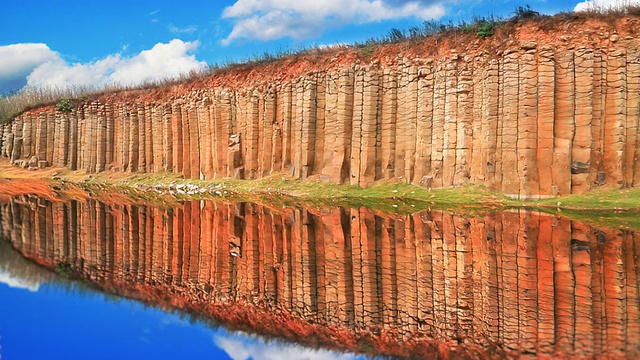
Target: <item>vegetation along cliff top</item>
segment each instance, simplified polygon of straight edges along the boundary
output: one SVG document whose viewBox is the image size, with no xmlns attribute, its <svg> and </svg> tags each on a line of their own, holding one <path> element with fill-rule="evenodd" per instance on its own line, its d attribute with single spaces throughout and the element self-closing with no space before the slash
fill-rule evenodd
<svg viewBox="0 0 640 360">
<path fill-rule="evenodd" d="M 57 106 L 58 110 L 68 111 L 73 107 L 98 99 L 123 102 L 132 101 L 142 102 L 181 97 L 190 92 L 203 88 L 254 87 L 278 81 L 286 81 L 316 71 L 345 68 L 357 64 L 363 66 L 383 66 L 397 63 L 404 57 L 416 61 L 455 56 L 473 56 L 481 53 L 493 55 L 498 55 L 507 50 L 533 42 L 540 46 L 549 46 L 559 48 L 572 48 L 582 46 L 606 47 L 617 41 L 640 35 L 640 5 L 628 5 L 623 7 L 601 8 L 593 7 L 588 11 L 559 13 L 555 15 L 543 15 L 528 6 L 517 7 L 508 19 L 489 16 L 475 18 L 471 21 L 451 22 L 424 21 L 423 26 L 404 29 L 392 28 L 385 36 L 350 45 L 344 44 L 311 47 L 295 50 L 280 50 L 262 53 L 241 61 L 229 60 L 223 64 L 211 64 L 206 70 L 194 71 L 160 81 L 147 81 L 140 85 L 126 86 L 114 84 L 99 88 L 82 86 L 58 87 L 28 87 L 18 92 L 0 96 L 0 123 L 7 122 L 24 111 L 47 106 Z"/>
</svg>

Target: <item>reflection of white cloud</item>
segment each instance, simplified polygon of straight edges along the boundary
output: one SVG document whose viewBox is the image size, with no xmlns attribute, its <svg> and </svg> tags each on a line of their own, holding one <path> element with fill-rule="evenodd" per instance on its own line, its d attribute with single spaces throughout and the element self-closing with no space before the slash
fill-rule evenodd
<svg viewBox="0 0 640 360">
<path fill-rule="evenodd" d="M 260 339 L 249 336 L 243 333 L 235 333 L 226 335 L 228 336 L 215 335 L 213 340 L 216 345 L 223 350 L 234 360 L 277 360 L 281 359 L 296 360 L 327 360 L 331 359 L 346 360 L 358 359 L 354 354 L 342 354 L 326 350 L 305 348 L 299 345 L 274 342 L 266 343 Z"/>
<path fill-rule="evenodd" d="M 20 277 L 15 277 L 11 274 L 4 268 L 0 268 L 0 283 L 3 283 L 12 288 L 24 289 L 33 292 L 37 292 L 39 288 L 40 283 L 37 281 L 31 281 L 26 279 L 18 278 Z"/>
<path fill-rule="evenodd" d="M 573 11 L 580 12 L 578 11 L 600 10 L 617 9 L 622 8 L 626 6 L 633 5 L 640 6 L 640 0 L 589 0 L 578 3 L 575 7 Z"/>
<path fill-rule="evenodd" d="M 233 30 L 223 42 L 226 46 L 235 40 L 243 38 L 247 39 L 270 40 L 284 37 L 305 38 L 316 36 L 326 29 L 352 23 L 359 24 L 413 17 L 420 19 L 436 19 L 442 17 L 445 13 L 443 1 L 437 0 L 353 0 L 349 1 L 339 0 L 318 0 L 310 1 L 288 0 L 237 0 L 233 5 L 226 8 L 223 12 L 223 18 L 231 19 L 234 23 Z"/>
</svg>

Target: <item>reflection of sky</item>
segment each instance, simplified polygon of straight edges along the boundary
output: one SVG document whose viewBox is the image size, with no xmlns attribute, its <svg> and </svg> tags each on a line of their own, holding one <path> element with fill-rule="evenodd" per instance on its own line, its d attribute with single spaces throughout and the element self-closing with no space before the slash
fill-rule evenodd
<svg viewBox="0 0 640 360">
<path fill-rule="evenodd" d="M 42 284 L 37 292 L 0 283 L 0 355 L 2 359 L 171 359 L 186 358 L 247 360 L 286 359 L 360 359 L 364 358 L 321 350 L 308 349 L 295 345 L 277 342 L 269 342 L 241 333 L 230 333 L 221 328 L 213 329 L 200 322 L 193 322 L 183 318 L 178 314 L 167 313 L 131 300 L 110 297 L 88 290 L 61 284 Z"/>
<path fill-rule="evenodd" d="M 267 343 L 261 339 L 239 332 L 232 334 L 218 334 L 214 336 L 214 341 L 217 346 L 225 351 L 228 356 L 235 360 L 277 360 L 281 359 L 294 360 L 327 360 L 331 359 L 346 360 L 365 359 L 365 356 L 357 356 L 350 354 L 342 354 L 320 349 L 310 349 L 295 345 L 272 342 Z"/>
<path fill-rule="evenodd" d="M 0 283 L 4 284 L 12 288 L 19 288 L 35 292 L 38 291 L 39 286 L 38 282 L 24 280 L 14 276 L 3 268 L 0 268 Z"/>
</svg>

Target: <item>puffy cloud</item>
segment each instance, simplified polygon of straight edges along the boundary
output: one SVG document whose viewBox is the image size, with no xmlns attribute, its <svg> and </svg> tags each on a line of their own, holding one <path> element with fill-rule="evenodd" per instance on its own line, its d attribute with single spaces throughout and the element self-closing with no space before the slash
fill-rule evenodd
<svg viewBox="0 0 640 360">
<path fill-rule="evenodd" d="M 234 21 L 234 26 L 228 37 L 222 41 L 225 45 L 242 38 L 248 39 L 269 40 L 285 37 L 305 38 L 320 34 L 325 29 L 350 23 L 359 24 L 412 17 L 422 19 L 436 19 L 441 17 L 446 13 L 442 1 L 435 1 L 416 0 L 412 1 L 394 0 L 320 0 L 310 1 L 288 0 L 237 0 L 233 5 L 224 9 L 222 17 Z"/>
<path fill-rule="evenodd" d="M 46 44 L 38 43 L 23 43 L 4 46 L 0 46 L 0 94 L 17 90 L 26 85 L 26 78 L 31 72 L 39 66 L 50 61 L 56 61 L 60 60 L 60 56 L 49 48 Z"/>
<path fill-rule="evenodd" d="M 191 52 L 195 52 L 199 44 L 198 42 L 184 42 L 178 39 L 175 39 L 166 44 L 158 43 L 152 49 L 143 51 L 139 54 L 131 58 L 126 59 L 122 59 L 113 67 L 113 71 L 109 76 L 111 81 L 121 84 L 133 84 L 148 81 L 174 77 L 187 72 L 201 69 L 207 65 L 206 62 L 199 62 Z"/>
<path fill-rule="evenodd" d="M 193 53 L 197 50 L 198 42 L 185 42 L 177 38 L 167 43 L 158 43 L 152 48 L 130 57 L 125 57 L 120 54 L 110 55 L 102 59 L 87 63 L 67 63 L 58 53 L 51 51 L 45 44 L 20 44 L 0 47 L 0 92 L 10 84 L 15 83 L 20 85 L 11 90 L 16 90 L 26 85 L 38 87 L 44 86 L 53 87 L 81 86 L 86 87 L 101 87 L 109 84 L 132 85 L 144 82 L 176 77 L 183 73 L 200 69 L 206 66 L 205 62 L 198 61 Z"/>
<path fill-rule="evenodd" d="M 302 360 L 326 360 L 330 359 L 347 360 L 354 360 L 358 358 L 351 354 L 341 354 L 326 350 L 305 348 L 298 345 L 275 342 L 266 343 L 258 339 L 240 332 L 235 334 L 230 334 L 226 336 L 214 335 L 214 343 L 220 348 L 225 351 L 230 358 L 234 360 L 275 360 L 279 359 Z"/>
<path fill-rule="evenodd" d="M 578 3 L 573 10 L 577 12 L 581 11 L 598 10 L 602 9 L 603 10 L 620 8 L 631 5 L 640 6 L 640 0 L 589 0 Z"/>
</svg>

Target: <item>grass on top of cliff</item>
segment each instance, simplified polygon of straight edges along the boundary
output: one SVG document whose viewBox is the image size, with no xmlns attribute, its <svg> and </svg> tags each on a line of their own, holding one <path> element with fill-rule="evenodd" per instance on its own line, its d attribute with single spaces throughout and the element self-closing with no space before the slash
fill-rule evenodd
<svg viewBox="0 0 640 360">
<path fill-rule="evenodd" d="M 9 122 L 25 111 L 47 105 L 56 105 L 59 111 L 70 112 L 103 95 L 121 92 L 166 88 L 176 85 L 193 84 L 205 78 L 235 71 L 242 71 L 265 64 L 302 58 L 314 62 L 333 59 L 337 51 L 351 51 L 361 59 L 383 58 L 389 56 L 383 51 L 377 51 L 387 45 L 401 44 L 412 47 L 427 39 L 435 40 L 435 46 L 429 45 L 427 49 L 436 49 L 439 40 L 454 39 L 453 43 L 470 43 L 466 40 L 493 38 L 502 38 L 501 42 L 514 35 L 514 30 L 519 23 L 528 22 L 538 22 L 540 29 L 560 31 L 570 22 L 580 22 L 590 18 L 605 20 L 615 29 L 615 19 L 627 16 L 636 17 L 640 16 L 640 6 L 630 1 L 624 1 L 615 6 L 600 6 L 593 3 L 586 11 L 576 12 L 561 12 L 552 16 L 539 13 L 528 5 L 516 7 L 509 18 L 476 15 L 469 22 L 462 20 L 456 23 L 451 20 L 444 22 L 425 20 L 421 26 L 414 26 L 407 29 L 391 28 L 385 35 L 350 45 L 339 43 L 329 46 L 301 47 L 297 49 L 286 49 L 280 48 L 274 51 L 254 54 L 241 59 L 230 59 L 222 64 L 214 64 L 173 77 L 168 77 L 131 85 L 115 84 L 100 86 L 83 86 L 71 84 L 65 87 L 26 87 L 16 92 L 4 94 L 0 94 L 0 124 Z"/>
</svg>

